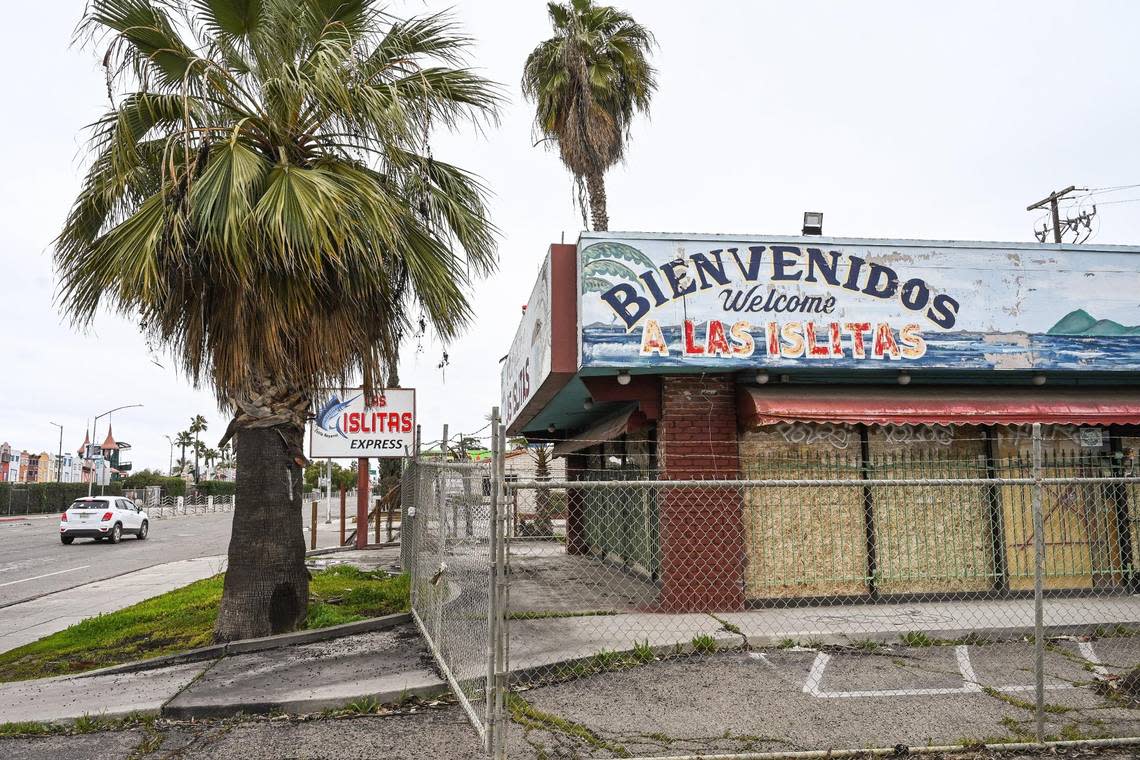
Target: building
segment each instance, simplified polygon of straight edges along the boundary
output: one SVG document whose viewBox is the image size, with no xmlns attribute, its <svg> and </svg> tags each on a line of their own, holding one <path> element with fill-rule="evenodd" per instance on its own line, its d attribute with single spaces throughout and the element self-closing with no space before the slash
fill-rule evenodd
<svg viewBox="0 0 1140 760">
<path fill-rule="evenodd" d="M 570 479 L 748 480 L 749 485 L 721 488 L 614 489 L 606 506 L 587 489 L 569 489 L 566 551 L 614 561 L 657 585 L 659 611 L 711 610 L 838 597 L 873 600 L 1024 593 L 1032 588 L 1033 542 L 1026 487 L 983 485 L 986 479 L 1027 472 L 1029 422 L 1045 424 L 1045 463 L 1054 474 L 1131 474 L 1140 444 L 1140 311 L 1132 294 L 1140 290 L 1140 247 L 760 236 L 626 234 L 584 232 L 576 245 L 551 245 L 502 370 L 502 407 L 508 434 L 552 441 Z M 1051 590 L 1134 589 L 1140 490 L 1083 488 L 1052 492 L 1045 503 L 1047 587 Z M 983 481 L 900 488 L 874 483 L 892 477 Z M 756 480 L 828 480 L 827 487 L 764 489 Z"/>
<path fill-rule="evenodd" d="M 13 452 L 11 445 L 7 442 L 3 442 L 0 446 L 0 482 L 11 482 L 15 480 L 15 476 L 9 474 L 13 472 L 18 472 L 19 463 L 18 465 L 19 456 L 18 452 Z"/>
</svg>

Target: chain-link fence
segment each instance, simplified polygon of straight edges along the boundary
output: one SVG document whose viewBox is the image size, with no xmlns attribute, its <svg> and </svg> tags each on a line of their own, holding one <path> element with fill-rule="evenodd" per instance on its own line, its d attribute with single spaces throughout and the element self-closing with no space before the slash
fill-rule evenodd
<svg viewBox="0 0 1140 760">
<path fill-rule="evenodd" d="M 474 726 L 486 741 L 489 712 L 486 685 L 489 652 L 493 643 L 490 629 L 491 599 L 487 588 L 495 568 L 490 556 L 492 473 L 491 464 L 420 461 L 411 467 L 404 483 L 413 478 L 412 492 L 416 498 L 410 529 L 402 534 L 408 548 L 408 565 L 412 575 L 411 602 L 413 617 L 445 677 Z"/>
<path fill-rule="evenodd" d="M 742 436 L 735 477 L 705 480 L 671 477 L 687 457 L 706 457 L 698 443 L 691 452 L 671 452 L 667 468 L 647 445 L 618 447 L 601 442 L 560 480 L 505 478 L 498 455 L 492 467 L 421 465 L 414 495 L 416 544 L 410 548 L 418 615 L 439 659 L 455 672 L 473 721 L 496 756 L 506 756 L 508 730 L 544 753 L 644 757 L 928 744 L 1104 738 L 1140 735 L 1140 686 L 1124 676 L 1140 662 L 1140 606 L 1134 560 L 1140 550 L 1140 482 L 1130 441 L 1117 437 L 1096 446 L 1036 429 L 998 435 L 960 432 L 923 445 L 897 435 L 850 446 L 776 446 Z M 477 520 L 462 516 L 472 490 L 484 496 Z"/>
</svg>

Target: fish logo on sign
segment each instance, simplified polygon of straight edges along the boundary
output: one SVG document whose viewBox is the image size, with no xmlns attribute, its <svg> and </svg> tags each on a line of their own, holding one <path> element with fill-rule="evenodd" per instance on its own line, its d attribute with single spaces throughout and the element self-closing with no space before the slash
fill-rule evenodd
<svg viewBox="0 0 1140 760">
<path fill-rule="evenodd" d="M 338 433 L 340 437 L 347 438 L 347 435 L 342 426 L 342 411 L 354 402 L 360 395 L 355 396 L 343 402 L 339 401 L 338 396 L 334 394 L 320 409 L 317 414 L 315 420 L 317 427 L 330 436 Z"/>
</svg>

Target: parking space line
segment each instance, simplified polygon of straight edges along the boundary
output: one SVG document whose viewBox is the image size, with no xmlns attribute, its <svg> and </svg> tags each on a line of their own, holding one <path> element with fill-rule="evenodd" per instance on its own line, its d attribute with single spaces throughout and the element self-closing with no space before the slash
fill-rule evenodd
<svg viewBox="0 0 1140 760">
<path fill-rule="evenodd" d="M 1092 642 L 1082 641 L 1078 643 L 1078 648 L 1083 658 L 1091 664 L 1095 675 L 1104 676 L 1108 675 L 1108 672 L 1094 650 Z"/>
<path fill-rule="evenodd" d="M 959 645 L 955 647 L 956 657 L 963 680 L 964 684 L 964 690 L 970 692 L 981 692 L 982 688 L 971 662 L 969 658 L 968 646 L 964 645 Z"/>
<path fill-rule="evenodd" d="M 868 690 L 845 691 L 824 691 L 821 686 L 824 674 L 832 656 L 824 652 L 819 652 L 814 660 L 802 689 L 804 693 L 820 699 L 832 699 L 943 695 L 982 694 L 984 690 L 969 659 L 968 645 L 959 645 L 955 647 L 956 660 L 964 683 L 959 687 Z M 996 692 L 1031 692 L 1036 688 L 1032 685 L 1010 685 L 993 688 Z M 1082 653 L 1095 667 L 1101 667 L 1091 647 L 1086 651 L 1082 644 Z M 1078 688 L 1070 684 L 1045 685 L 1049 691 Z M 766 658 L 762 658 L 764 662 L 770 664 Z"/>
</svg>

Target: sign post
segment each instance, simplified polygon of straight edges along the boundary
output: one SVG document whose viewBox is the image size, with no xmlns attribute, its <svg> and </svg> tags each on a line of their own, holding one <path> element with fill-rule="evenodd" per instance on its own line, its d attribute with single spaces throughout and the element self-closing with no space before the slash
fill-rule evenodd
<svg viewBox="0 0 1140 760">
<path fill-rule="evenodd" d="M 357 496 L 357 509 L 355 543 L 355 548 L 362 549 L 366 547 L 368 534 L 367 525 L 368 506 L 370 493 L 370 483 L 367 457 L 360 457 L 358 461 Z"/>
</svg>

